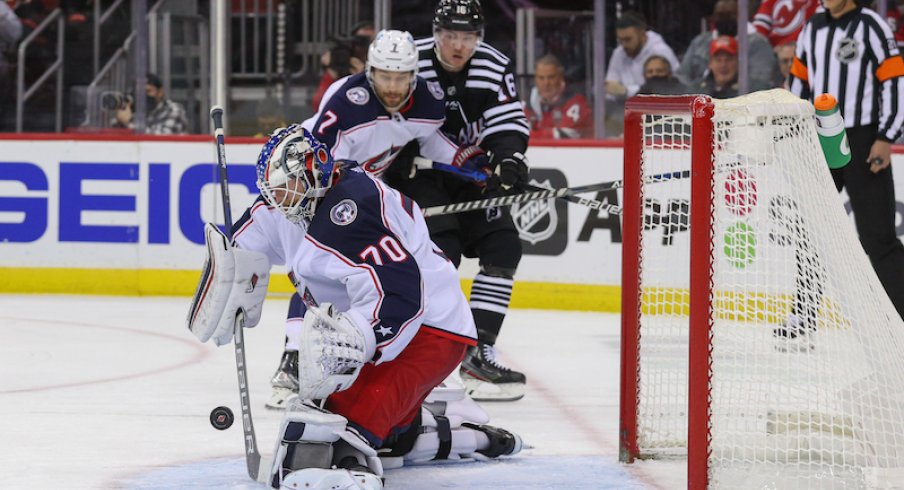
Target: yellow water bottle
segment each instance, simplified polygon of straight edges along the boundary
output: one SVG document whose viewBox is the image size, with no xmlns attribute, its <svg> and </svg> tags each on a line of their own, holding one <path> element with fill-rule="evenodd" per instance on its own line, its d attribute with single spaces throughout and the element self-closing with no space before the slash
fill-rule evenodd
<svg viewBox="0 0 904 490">
<path fill-rule="evenodd" d="M 817 131 L 820 143 L 828 165 L 832 169 L 842 168 L 851 161 L 851 152 L 846 135 L 844 121 L 838 108 L 836 99 L 830 94 L 821 94 L 815 98 L 814 103 L 816 114 Z"/>
</svg>

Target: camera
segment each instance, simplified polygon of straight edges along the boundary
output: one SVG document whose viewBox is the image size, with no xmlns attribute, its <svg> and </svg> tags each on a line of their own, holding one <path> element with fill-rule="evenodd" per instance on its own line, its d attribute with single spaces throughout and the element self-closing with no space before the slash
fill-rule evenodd
<svg viewBox="0 0 904 490">
<path fill-rule="evenodd" d="M 106 110 L 112 111 L 122 109 L 128 106 L 133 106 L 134 98 L 131 93 L 126 93 L 115 91 L 108 91 L 102 93 L 100 97 L 101 107 Z"/>
</svg>

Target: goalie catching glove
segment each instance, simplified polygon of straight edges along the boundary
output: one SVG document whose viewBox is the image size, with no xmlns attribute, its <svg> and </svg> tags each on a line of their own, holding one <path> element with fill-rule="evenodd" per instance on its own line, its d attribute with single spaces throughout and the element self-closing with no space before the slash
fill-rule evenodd
<svg viewBox="0 0 904 490">
<path fill-rule="evenodd" d="M 254 327 L 259 322 L 269 280 L 270 263 L 266 255 L 257 252 L 239 249 L 232 246 L 227 238 L 217 226 L 211 223 L 207 223 L 204 230 L 207 249 L 207 257 L 201 277 L 192 302 L 187 321 L 189 330 L 203 343 L 212 338 L 215 344 L 219 346 L 230 342 L 233 338 L 236 318 L 239 313 L 243 313 L 242 327 Z"/>
<path fill-rule="evenodd" d="M 348 313 L 336 312 L 331 304 L 325 303 L 320 306 L 309 308 L 304 318 L 299 351 L 299 395 L 301 399 L 314 400 L 323 399 L 334 393 L 347 389 L 353 384 L 365 362 L 373 358 L 375 351 L 375 340 L 372 332 L 364 332 L 358 328 Z M 370 338 L 365 337 L 366 333 L 370 333 Z"/>
</svg>

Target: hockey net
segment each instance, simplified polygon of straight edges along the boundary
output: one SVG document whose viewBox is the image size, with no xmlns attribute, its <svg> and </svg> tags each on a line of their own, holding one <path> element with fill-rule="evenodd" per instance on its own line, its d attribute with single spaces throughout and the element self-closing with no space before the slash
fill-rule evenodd
<svg viewBox="0 0 904 490">
<path fill-rule="evenodd" d="M 623 269 L 621 459 L 687 457 L 689 488 L 884 488 L 904 483 L 904 326 L 873 271 L 839 197 L 819 145 L 812 106 L 781 89 L 718 102 L 703 96 L 633 98 L 626 109 Z M 658 174 L 692 169 L 692 178 L 653 182 Z"/>
</svg>

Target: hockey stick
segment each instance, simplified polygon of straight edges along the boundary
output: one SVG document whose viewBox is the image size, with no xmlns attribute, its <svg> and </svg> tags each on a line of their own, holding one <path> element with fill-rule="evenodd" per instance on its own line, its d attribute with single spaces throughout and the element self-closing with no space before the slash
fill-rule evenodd
<svg viewBox="0 0 904 490">
<path fill-rule="evenodd" d="M 578 193 L 589 192 L 595 189 L 585 189 L 592 186 L 583 186 L 583 188 L 572 188 L 546 189 L 524 193 L 503 196 L 430 207 L 422 209 L 423 215 L 427 217 L 464 212 L 495 207 L 508 206 L 529 201 L 558 198 L 566 196 L 573 196 Z M 599 209 L 603 209 L 613 214 L 621 214 L 620 206 L 610 205 L 596 200 L 577 197 L 579 203 Z M 605 183 L 610 185 L 613 183 Z"/>
<path fill-rule="evenodd" d="M 250 403 L 246 367 L 246 359 L 243 334 L 244 312 L 240 311 L 236 316 L 234 322 L 234 342 L 236 367 L 244 433 L 244 439 L 246 463 L 248 473 L 251 478 L 257 481 L 263 467 L 261 456 L 257 446 L 255 431 L 253 425 Z M 217 105 L 211 108 L 210 116 L 213 121 L 220 180 L 220 185 L 226 230 L 227 240 L 232 241 L 232 219 L 226 166 L 224 132 L 222 119 L 224 111 L 222 107 Z"/>
<path fill-rule="evenodd" d="M 415 165 L 418 169 L 434 169 L 453 174 L 463 179 L 478 182 L 485 182 L 488 176 L 483 172 L 457 167 L 453 165 L 437 162 L 421 157 L 415 157 L 414 161 Z M 572 195 L 564 195 L 557 198 L 574 203 L 587 206 L 594 209 L 603 209 L 606 204 L 598 200 L 589 198 L 582 198 Z M 544 188 L 530 185 L 524 185 L 525 190 L 536 191 L 548 190 Z"/>
<path fill-rule="evenodd" d="M 522 186 L 532 193 L 511 195 L 504 197 L 535 195 L 522 201 L 518 200 L 505 204 L 493 203 L 479 206 L 475 204 L 487 200 L 477 200 L 459 204 L 469 204 L 460 210 L 452 205 L 430 207 L 423 210 L 425 217 L 464 212 L 491 207 L 505 206 L 533 200 L 558 198 L 594 209 L 603 209 L 612 214 L 620 214 L 620 207 L 608 204 L 596 199 L 579 197 L 574 194 L 604 191 L 623 187 L 623 181 L 604 182 L 604 183 L 573 187 L 567 192 L 551 196 L 537 195 L 536 193 L 551 190 L 531 185 Z M 417 169 L 432 169 L 447 172 L 467 180 L 482 182 L 487 178 L 485 173 L 474 170 L 470 170 L 443 163 L 433 161 L 423 157 L 414 157 L 414 163 Z M 670 180 L 690 177 L 690 170 L 651 175 L 645 178 L 643 183 L 655 183 Z M 557 192 L 565 189 L 552 189 Z"/>
</svg>

